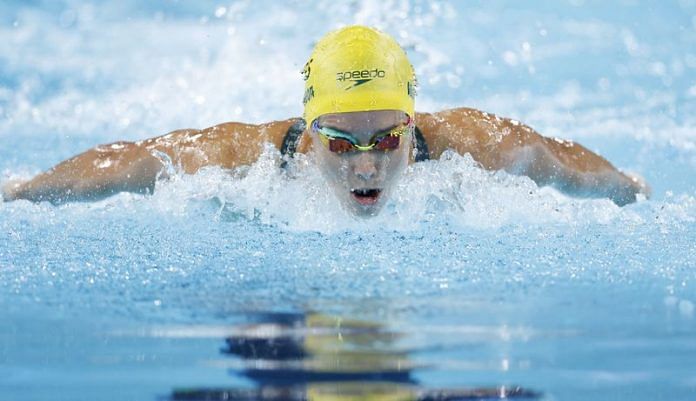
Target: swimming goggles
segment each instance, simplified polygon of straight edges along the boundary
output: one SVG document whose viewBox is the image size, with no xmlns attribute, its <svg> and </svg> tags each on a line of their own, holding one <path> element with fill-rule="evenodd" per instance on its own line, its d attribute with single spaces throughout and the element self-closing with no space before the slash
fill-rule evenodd
<svg viewBox="0 0 696 401">
<path fill-rule="evenodd" d="M 392 128 L 378 132 L 374 135 L 369 145 L 361 146 L 356 138 L 350 133 L 333 128 L 319 125 L 318 120 L 314 120 L 312 124 L 312 129 L 318 134 L 321 141 L 332 152 L 337 153 L 341 153 L 353 151 L 364 151 L 377 150 L 388 151 L 397 149 L 400 144 L 400 138 L 412 125 L 412 120 L 409 116 L 406 122 Z"/>
</svg>

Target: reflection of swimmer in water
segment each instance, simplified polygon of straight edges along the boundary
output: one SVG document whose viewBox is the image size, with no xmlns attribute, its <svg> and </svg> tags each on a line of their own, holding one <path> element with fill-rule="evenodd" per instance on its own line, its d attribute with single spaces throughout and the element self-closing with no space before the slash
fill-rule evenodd
<svg viewBox="0 0 696 401">
<path fill-rule="evenodd" d="M 413 376 L 415 369 L 424 368 L 410 360 L 407 352 L 397 345 L 401 335 L 372 322 L 342 319 L 319 314 L 273 314 L 265 316 L 262 322 L 240 328 L 236 334 L 227 338 L 224 353 L 241 358 L 243 365 L 236 373 L 253 381 L 256 388 L 198 389 L 174 390 L 171 398 L 176 401 L 219 400 L 267 400 L 281 400 L 350 401 L 354 400 L 405 401 L 421 401 L 488 400 L 505 398 L 520 399 L 538 399 L 540 394 L 518 387 L 502 387 L 438 389 L 421 387 Z"/>
<path fill-rule="evenodd" d="M 226 339 L 227 347 L 224 352 L 239 357 L 248 362 L 243 375 L 263 385 L 273 385 L 314 382 L 378 381 L 402 383 L 414 383 L 410 373 L 414 367 L 405 351 L 395 350 L 394 343 L 400 335 L 385 330 L 380 325 L 368 322 L 341 319 L 319 314 L 295 314 L 284 316 L 286 321 L 275 321 L 278 315 L 271 315 L 269 321 L 246 327 L 237 335 Z M 258 364 L 259 360 L 267 363 Z"/>
<path fill-rule="evenodd" d="M 175 131 L 166 135 L 133 143 L 119 142 L 97 147 L 61 163 L 27 182 L 6 184 L 3 190 L 3 200 L 24 199 L 57 203 L 78 200 L 98 199 L 123 191 L 151 193 L 158 179 L 166 176 L 167 166 L 179 166 L 183 172 L 191 174 L 206 166 L 218 166 L 229 169 L 253 163 L 262 152 L 262 143 L 270 142 L 290 158 L 296 152 L 314 151 L 319 168 L 345 208 L 358 215 L 373 215 L 378 212 L 409 162 L 439 158 L 447 148 L 462 154 L 468 153 L 484 168 L 528 176 L 539 185 L 550 185 L 568 194 L 583 197 L 607 197 L 620 206 L 636 201 L 638 193 L 649 195 L 649 188 L 640 177 L 623 174 L 601 157 L 573 142 L 541 136 L 529 127 L 516 121 L 468 108 L 458 108 L 435 113 L 415 113 L 414 106 L 416 81 L 414 71 L 405 53 L 390 36 L 368 27 L 352 26 L 329 33 L 316 46 L 303 71 L 305 82 L 304 117 L 255 125 L 229 122 L 201 130 L 189 129 Z"/>
</svg>

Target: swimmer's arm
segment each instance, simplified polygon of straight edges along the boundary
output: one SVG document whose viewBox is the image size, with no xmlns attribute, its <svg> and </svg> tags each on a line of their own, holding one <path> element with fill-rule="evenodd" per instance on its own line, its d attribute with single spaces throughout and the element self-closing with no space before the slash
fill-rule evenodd
<svg viewBox="0 0 696 401">
<path fill-rule="evenodd" d="M 258 125 L 230 122 L 200 130 L 192 129 L 177 130 L 165 135 L 138 142 L 120 142 L 96 147 L 63 162 L 26 182 L 9 182 L 2 187 L 2 196 L 4 201 L 24 199 L 36 202 L 46 201 L 56 204 L 67 202 L 99 200 L 119 192 L 152 193 L 158 178 L 168 178 L 166 171 L 170 168 L 182 173 L 193 174 L 204 167 L 213 166 L 229 169 L 250 164 L 257 160 L 262 151 L 261 143 L 271 143 L 279 148 L 285 133 L 298 119 L 290 119 Z"/>
<path fill-rule="evenodd" d="M 46 201 L 56 204 L 74 201 L 85 201 L 102 199 L 119 192 L 151 193 L 164 164 L 141 144 L 126 142 L 118 142 L 96 147 L 60 163 L 43 173 L 26 182 L 8 182 L 2 189 L 4 201 L 24 199 L 36 202 Z"/>
<path fill-rule="evenodd" d="M 643 194 L 646 198 L 650 196 L 650 188 L 641 177 L 628 175 L 620 171 L 604 158 L 582 146 L 571 141 L 545 137 L 539 134 L 529 127 L 510 119 L 501 119 L 503 128 L 508 128 L 511 132 L 500 142 L 499 149 L 501 168 L 511 173 L 528 176 L 540 186 L 548 185 L 572 196 L 596 198 L 607 197 L 620 206 L 637 201 L 638 194 Z"/>
<path fill-rule="evenodd" d="M 494 170 L 504 170 L 512 174 L 528 176 L 540 186 L 548 185 L 572 196 L 597 198 L 606 197 L 618 205 L 625 205 L 636 201 L 638 193 L 650 197 L 650 188 L 640 177 L 627 175 L 618 170 L 605 159 L 582 146 L 573 142 L 544 137 L 529 127 L 514 120 L 503 118 L 477 110 L 468 108 L 459 108 L 434 114 L 423 114 L 416 120 L 423 123 L 424 135 L 430 134 L 431 157 L 438 157 L 445 149 L 452 148 L 461 154 L 470 153 L 474 159 L 487 169 Z"/>
</svg>

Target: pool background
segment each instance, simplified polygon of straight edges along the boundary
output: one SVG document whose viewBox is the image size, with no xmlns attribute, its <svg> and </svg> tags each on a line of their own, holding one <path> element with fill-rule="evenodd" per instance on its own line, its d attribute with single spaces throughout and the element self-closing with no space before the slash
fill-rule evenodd
<svg viewBox="0 0 696 401">
<path fill-rule="evenodd" d="M 96 144 L 149 137 L 184 127 L 203 127 L 230 120 L 259 122 L 301 115 L 302 82 L 299 72 L 316 40 L 328 30 L 350 22 L 374 25 L 394 35 L 412 57 L 420 83 L 417 109 L 427 111 L 466 105 L 523 121 L 544 134 L 576 140 L 623 168 L 643 174 L 653 187 L 654 199 L 619 209 L 607 200 L 573 200 L 519 177 L 481 172 L 468 157 L 453 156 L 412 167 L 385 213 L 368 222 L 355 221 L 337 209 L 309 160 L 300 160 L 296 179 L 291 180 L 276 171 L 277 155 L 271 148 L 244 176 L 231 179 L 215 168 L 158 185 L 154 197 L 123 194 L 97 203 L 56 206 L 18 202 L 0 205 L 0 400 L 67 399 L 155 399 L 177 388 L 251 386 L 249 380 L 231 373 L 221 352 L 224 336 L 257 311 L 314 312 L 378 322 L 404 334 L 397 347 L 409 351 L 411 360 L 430 366 L 414 373 L 423 386 L 437 387 L 521 385 L 542 392 L 549 399 L 692 399 L 696 393 L 696 330 L 694 316 L 696 261 L 696 4 L 692 2 L 572 2 L 368 2 L 142 2 L 9 1 L 0 6 L 0 181 L 30 176 Z"/>
</svg>

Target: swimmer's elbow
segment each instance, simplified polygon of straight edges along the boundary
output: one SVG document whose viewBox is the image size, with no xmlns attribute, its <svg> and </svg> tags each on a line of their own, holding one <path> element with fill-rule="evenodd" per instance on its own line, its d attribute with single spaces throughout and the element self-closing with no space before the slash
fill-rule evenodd
<svg viewBox="0 0 696 401">
<path fill-rule="evenodd" d="M 537 144 L 532 144 L 515 148 L 506 154 L 503 165 L 505 171 L 511 174 L 530 177 L 538 186 L 552 185 L 559 182 L 563 171 L 560 161 L 551 155 L 544 147 Z"/>
<path fill-rule="evenodd" d="M 156 182 L 160 176 L 161 164 L 155 160 L 151 159 L 147 159 L 133 164 L 128 168 L 113 174 L 104 176 L 96 176 L 74 180 L 69 187 L 64 189 L 61 193 L 55 194 L 54 198 L 51 203 L 61 203 L 79 201 L 97 201 L 110 197 L 119 193 L 124 192 L 147 195 L 154 193 Z"/>
</svg>

